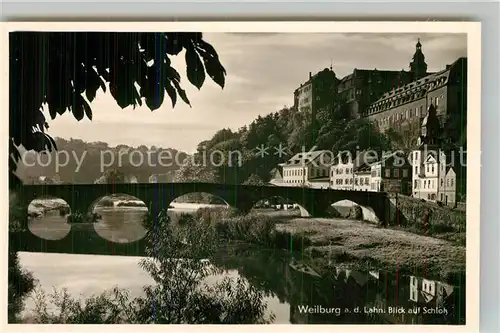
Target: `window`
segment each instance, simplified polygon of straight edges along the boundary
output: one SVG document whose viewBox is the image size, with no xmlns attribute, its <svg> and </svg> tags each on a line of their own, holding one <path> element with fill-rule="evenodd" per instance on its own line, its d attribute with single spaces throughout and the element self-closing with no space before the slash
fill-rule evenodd
<svg viewBox="0 0 500 333">
<path fill-rule="evenodd" d="M 370 182 L 369 177 L 365 177 L 365 183 L 367 186 Z"/>
<path fill-rule="evenodd" d="M 394 171 L 394 176 L 395 178 L 399 178 L 399 169 L 395 168 Z"/>
<path fill-rule="evenodd" d="M 434 194 L 431 194 L 431 200 L 435 200 L 436 198 L 436 194 L 432 193 Z"/>
<path fill-rule="evenodd" d="M 450 181 L 452 188 L 454 185 L 454 181 L 452 178 Z"/>
<path fill-rule="evenodd" d="M 416 180 L 414 180 L 414 187 L 415 189 L 418 188 L 418 181 Z"/>
<path fill-rule="evenodd" d="M 376 174 L 377 177 L 380 177 L 381 175 L 381 170 L 379 169 L 377 169 Z"/>
<path fill-rule="evenodd" d="M 390 169 L 386 169 L 385 172 L 385 176 L 386 178 L 390 178 Z"/>
<path fill-rule="evenodd" d="M 403 178 L 407 178 L 408 176 L 408 170 L 407 169 L 403 169 L 403 176 L 402 174 Z"/>
<path fill-rule="evenodd" d="M 440 185 L 442 188 L 444 184 L 444 180 L 442 179 L 441 179 Z"/>
<path fill-rule="evenodd" d="M 430 172 L 434 173 L 435 170 L 434 165 L 434 164 L 431 165 L 432 171 Z"/>
<path fill-rule="evenodd" d="M 346 168 L 346 174 L 349 174 L 349 168 Z"/>
<path fill-rule="evenodd" d="M 428 181 L 424 180 L 424 190 L 427 186 L 427 182 Z"/>
<path fill-rule="evenodd" d="M 364 178 L 360 178 L 360 185 L 362 186 L 364 183 Z"/>
<path fill-rule="evenodd" d="M 340 179 L 339 181 L 339 185 L 342 185 L 343 183 L 343 179 Z"/>
<path fill-rule="evenodd" d="M 429 194 L 427 196 L 429 201 L 431 199 L 431 195 Z"/>
<path fill-rule="evenodd" d="M 376 177 L 376 170 L 373 170 L 371 173 L 372 178 L 373 177 Z"/>
<path fill-rule="evenodd" d="M 355 180 L 355 184 L 357 187 L 358 183 L 358 178 L 356 178 Z"/>
<path fill-rule="evenodd" d="M 415 169 L 416 174 L 420 173 L 419 172 L 419 168 L 417 165 Z"/>
<path fill-rule="evenodd" d="M 446 186 L 449 187 L 450 186 L 449 179 L 447 179 L 446 182 Z"/>
<path fill-rule="evenodd" d="M 350 183 L 352 186 L 353 182 L 353 179 L 351 177 L 350 179 Z"/>
</svg>

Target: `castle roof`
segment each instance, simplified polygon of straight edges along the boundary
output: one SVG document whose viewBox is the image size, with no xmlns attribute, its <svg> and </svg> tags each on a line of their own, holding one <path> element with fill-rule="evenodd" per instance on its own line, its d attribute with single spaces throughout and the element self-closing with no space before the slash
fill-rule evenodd
<svg viewBox="0 0 500 333">
<path fill-rule="evenodd" d="M 383 94 L 380 98 L 370 105 L 368 112 L 369 113 L 379 107 L 386 106 L 389 102 L 389 109 L 392 102 L 403 99 L 403 103 L 409 102 L 415 99 L 418 99 L 423 97 L 427 91 L 434 90 L 447 84 L 451 70 L 460 62 L 466 58 L 459 58 L 451 65 L 447 66 L 447 68 L 435 73 L 429 75 L 400 87 L 395 88 Z"/>
</svg>

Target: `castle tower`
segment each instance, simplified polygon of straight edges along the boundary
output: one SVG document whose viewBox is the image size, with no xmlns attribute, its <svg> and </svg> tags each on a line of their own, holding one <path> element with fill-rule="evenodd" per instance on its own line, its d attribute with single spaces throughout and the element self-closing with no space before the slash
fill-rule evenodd
<svg viewBox="0 0 500 333">
<path fill-rule="evenodd" d="M 410 72 L 413 73 L 413 80 L 417 80 L 427 75 L 427 65 L 425 61 L 425 57 L 422 51 L 422 44 L 420 43 L 420 39 L 418 39 L 415 52 L 413 56 L 413 60 L 410 64 Z"/>
</svg>

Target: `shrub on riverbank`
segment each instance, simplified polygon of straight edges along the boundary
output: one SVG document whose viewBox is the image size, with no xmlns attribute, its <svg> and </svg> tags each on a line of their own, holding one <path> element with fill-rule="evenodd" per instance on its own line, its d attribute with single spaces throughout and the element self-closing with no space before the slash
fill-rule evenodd
<svg viewBox="0 0 500 333">
<path fill-rule="evenodd" d="M 29 321 L 36 323 L 69 324 L 81 323 L 88 324 L 104 323 L 133 324 L 252 324 L 268 323 L 274 320 L 274 315 L 266 315 L 267 305 L 264 300 L 264 293 L 241 279 L 225 279 L 215 284 L 208 285 L 206 279 L 210 276 L 221 274 L 222 270 L 214 266 L 207 260 L 200 259 L 214 257 L 218 249 L 218 239 L 214 227 L 203 224 L 180 225 L 171 223 L 166 211 L 161 211 L 145 236 L 147 257 L 140 262 L 141 267 L 152 277 L 155 283 L 144 287 L 145 295 L 131 299 L 127 291 L 118 288 L 83 300 L 72 298 L 64 289 L 47 297 L 43 292 L 39 292 L 35 301 L 36 308 Z"/>
<path fill-rule="evenodd" d="M 119 207 L 146 207 L 146 204 L 142 202 L 126 201 L 120 201 L 122 202 L 118 202 L 116 206 Z"/>
<path fill-rule="evenodd" d="M 197 211 L 195 215 L 195 219 L 203 224 L 214 226 L 219 236 L 231 240 L 236 240 L 272 247 L 290 250 L 295 250 L 300 251 L 311 243 L 306 238 L 301 235 L 293 235 L 288 232 L 281 230 L 277 230 L 276 226 L 279 222 L 275 217 L 258 214 L 239 215 L 233 210 L 229 208 L 204 208 Z"/>
<path fill-rule="evenodd" d="M 393 206 L 391 210 L 391 225 L 415 233 L 452 241 L 461 245 L 465 245 L 466 221 L 466 215 L 464 211 L 446 206 L 441 206 L 437 204 L 398 194 L 397 196 L 391 199 Z"/>
<path fill-rule="evenodd" d="M 19 262 L 18 250 L 15 246 L 16 242 L 9 242 L 8 253 L 8 323 L 16 323 L 20 321 L 19 317 L 24 308 L 24 302 L 35 287 L 36 283 L 32 273 L 22 268 Z M 9 192 L 9 233 L 14 233 L 24 231 L 27 220 L 27 216 L 25 214 L 27 208 L 20 205 L 16 194 Z"/>
</svg>

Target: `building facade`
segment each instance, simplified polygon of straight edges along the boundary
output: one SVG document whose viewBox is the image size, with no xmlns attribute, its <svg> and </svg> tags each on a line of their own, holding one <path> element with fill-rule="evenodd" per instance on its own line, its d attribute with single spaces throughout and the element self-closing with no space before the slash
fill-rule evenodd
<svg viewBox="0 0 500 333">
<path fill-rule="evenodd" d="M 312 186 L 312 180 L 319 178 L 328 178 L 331 161 L 328 151 L 324 150 L 319 151 L 305 152 L 296 154 L 286 162 L 281 164 L 282 169 L 283 185 L 286 186 L 291 186 L 308 187 Z"/>
<path fill-rule="evenodd" d="M 314 118 L 317 111 L 323 107 L 330 104 L 337 97 L 339 79 L 338 81 L 335 73 L 331 66 L 313 75 L 310 71 L 309 75 L 309 79 L 294 91 L 294 107 L 298 112 L 310 113 Z"/>
<path fill-rule="evenodd" d="M 371 167 L 368 165 L 364 165 L 356 170 L 355 169 L 354 176 L 354 190 L 357 191 L 370 191 L 371 185 Z"/>
<path fill-rule="evenodd" d="M 353 163 L 351 159 L 344 161 L 341 159 L 337 159 L 335 164 L 330 167 L 330 188 L 337 190 L 354 190 L 354 172 Z"/>
<path fill-rule="evenodd" d="M 466 122 L 466 87 L 467 63 L 466 58 L 461 58 L 441 71 L 424 77 L 400 87 L 390 90 L 384 94 L 367 108 L 363 116 L 375 123 L 383 133 L 390 128 L 404 127 L 405 123 L 418 122 L 425 117 L 427 111 L 431 105 L 435 107 L 438 118 L 442 128 L 449 116 L 460 117 Z"/>
<path fill-rule="evenodd" d="M 370 180 L 371 178 L 370 191 L 379 192 L 386 192 L 399 193 L 407 195 L 411 194 L 412 186 L 411 188 L 412 168 L 410 163 L 405 156 L 401 156 L 396 153 L 393 153 L 384 157 L 380 160 L 371 164 L 371 173 Z"/>
</svg>

